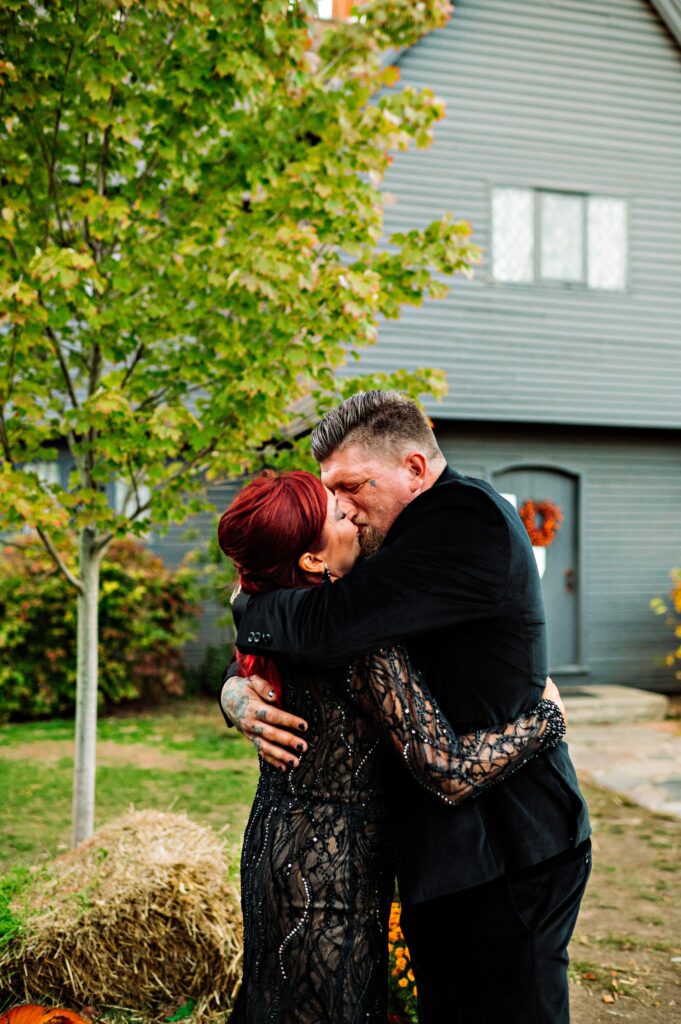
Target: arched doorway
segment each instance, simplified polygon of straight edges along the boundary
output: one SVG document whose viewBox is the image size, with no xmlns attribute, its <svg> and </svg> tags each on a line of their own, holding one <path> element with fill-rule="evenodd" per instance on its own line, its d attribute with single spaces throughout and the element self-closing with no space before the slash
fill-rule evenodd
<svg viewBox="0 0 681 1024">
<path fill-rule="evenodd" d="M 519 508 L 527 500 L 539 501 L 550 500 L 559 506 L 564 516 L 563 523 L 552 544 L 546 550 L 546 564 L 542 581 L 542 587 L 547 616 L 550 670 L 555 673 L 579 671 L 582 658 L 580 639 L 579 519 L 579 477 L 569 471 L 553 467 L 517 464 L 495 471 L 491 477 L 495 488 Z"/>
</svg>

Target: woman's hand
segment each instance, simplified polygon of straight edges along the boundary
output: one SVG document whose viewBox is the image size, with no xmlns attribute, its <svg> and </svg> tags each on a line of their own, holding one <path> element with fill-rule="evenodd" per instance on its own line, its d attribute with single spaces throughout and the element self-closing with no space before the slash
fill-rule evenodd
<svg viewBox="0 0 681 1024">
<path fill-rule="evenodd" d="M 284 770 L 298 766 L 300 756 L 308 748 L 301 735 L 307 728 L 307 723 L 298 716 L 294 716 L 276 706 L 276 698 L 270 683 L 258 676 L 244 677 L 233 675 L 225 679 L 220 696 L 221 707 L 233 724 L 255 745 L 262 757 L 275 767 Z"/>
<path fill-rule="evenodd" d="M 565 707 L 559 692 L 558 688 L 551 678 L 547 677 L 546 685 L 541 698 L 549 700 L 556 704 L 559 708 L 566 725 L 568 721 Z"/>
</svg>

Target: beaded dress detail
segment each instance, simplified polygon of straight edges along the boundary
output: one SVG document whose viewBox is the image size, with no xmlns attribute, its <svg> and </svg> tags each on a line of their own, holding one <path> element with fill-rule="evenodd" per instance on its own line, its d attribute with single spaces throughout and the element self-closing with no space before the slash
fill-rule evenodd
<svg viewBox="0 0 681 1024">
<path fill-rule="evenodd" d="M 282 672 L 284 707 L 308 721 L 307 749 L 297 768 L 285 774 L 261 760 L 259 783 L 244 838 L 241 867 L 245 973 L 229 1024 L 385 1024 L 387 984 L 387 921 L 395 882 L 385 812 L 385 771 L 400 771 L 392 749 L 433 798 L 455 805 L 504 777 L 541 750 L 558 743 L 565 730 L 558 706 L 546 700 L 510 723 L 458 737 L 441 713 L 403 648 L 395 647 L 363 656 L 344 677 L 304 676 L 300 668 Z"/>
</svg>

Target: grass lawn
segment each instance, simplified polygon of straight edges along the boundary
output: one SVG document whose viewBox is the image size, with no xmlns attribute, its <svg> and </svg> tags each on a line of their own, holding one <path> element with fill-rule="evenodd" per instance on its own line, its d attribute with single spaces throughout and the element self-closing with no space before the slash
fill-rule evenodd
<svg viewBox="0 0 681 1024">
<path fill-rule="evenodd" d="M 658 816 L 608 791 L 585 784 L 594 826 L 594 869 L 571 949 L 573 1024 L 609 1024 L 615 1019 L 637 1024 L 681 1024 L 681 821 Z M 99 723 L 96 825 L 112 819 L 130 806 L 180 811 L 224 834 L 233 851 L 232 870 L 237 871 L 237 852 L 257 778 L 257 761 L 253 748 L 235 731 L 226 729 L 214 702 L 182 702 L 158 712 L 104 718 Z M 69 840 L 73 725 L 67 721 L 0 726 L 0 784 L 5 810 L 1 821 L 0 872 L 11 867 L 40 863 L 67 848 Z M 143 1023 L 138 1014 L 114 1019 Z"/>
<path fill-rule="evenodd" d="M 98 727 L 98 764 L 96 786 L 96 827 L 112 819 L 131 806 L 183 812 L 221 833 L 237 852 L 257 780 L 257 759 L 254 748 L 235 730 L 226 728 L 215 702 L 182 702 L 161 711 L 102 718 Z M 37 864 L 68 848 L 70 835 L 73 740 L 73 722 L 56 720 L 47 722 L 0 726 L 0 785 L 4 811 L 0 825 L 0 872 L 14 866 Z"/>
</svg>

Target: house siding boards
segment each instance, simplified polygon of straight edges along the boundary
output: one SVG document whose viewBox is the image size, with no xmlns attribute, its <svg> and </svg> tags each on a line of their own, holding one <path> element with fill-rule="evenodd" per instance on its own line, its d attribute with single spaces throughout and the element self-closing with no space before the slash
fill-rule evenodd
<svg viewBox="0 0 681 1024">
<path fill-rule="evenodd" d="M 487 424 L 458 424 L 437 422 L 438 437 L 450 464 L 465 473 L 494 481 L 494 473 L 513 465 L 561 469 L 577 475 L 581 493 L 578 558 L 576 567 L 579 596 L 581 682 L 626 684 L 661 690 L 674 688 L 673 672 L 658 663 L 661 655 L 675 646 L 672 631 L 649 609 L 650 598 L 665 595 L 670 588 L 669 567 L 679 561 L 679 534 L 678 511 L 681 507 L 681 439 L 673 433 L 548 427 L 540 432 L 531 426 Z M 561 628 L 561 623 L 549 622 L 549 632 Z M 551 548 L 546 552 L 550 570 Z"/>
<path fill-rule="evenodd" d="M 681 96 L 681 49 L 647 0 L 616 0 L 567 3 L 461 0 L 450 25 L 399 56 L 402 83 L 430 87 L 447 101 L 447 118 L 437 126 L 432 148 L 399 155 L 386 179 L 386 188 L 398 201 L 386 211 L 387 231 L 428 224 L 446 209 L 473 222 L 476 241 L 488 250 L 491 185 L 518 185 L 619 196 L 629 200 L 629 279 L 626 292 L 600 292 L 562 284 L 504 284 L 491 281 L 487 259 L 472 281 L 456 280 L 448 299 L 406 313 L 400 322 L 382 324 L 378 346 L 362 357 L 366 370 L 437 365 L 447 369 L 450 390 L 443 404 L 431 407 L 433 416 L 457 419 L 681 428 Z"/>
<path fill-rule="evenodd" d="M 193 516 L 183 525 L 172 525 L 164 536 L 153 534 L 148 538 L 148 545 L 170 568 L 176 568 L 188 554 L 215 537 L 220 516 L 243 486 L 246 480 L 241 479 L 207 487 L 207 497 L 214 506 L 214 512 L 206 512 Z M 214 600 L 205 600 L 202 605 L 195 638 L 186 644 L 182 652 L 186 664 L 193 669 L 206 668 L 206 658 L 210 649 L 214 649 L 217 661 L 224 666 L 231 659 L 234 630 L 229 626 L 220 625 L 219 621 L 224 614 L 224 608 Z"/>
<path fill-rule="evenodd" d="M 510 465 L 567 470 L 578 481 L 576 578 L 577 632 L 575 675 L 558 675 L 560 682 L 621 683 L 662 690 L 675 687 L 673 671 L 657 662 L 673 645 L 673 634 L 648 606 L 651 598 L 669 591 L 669 569 L 681 559 L 681 69 L 681 47 L 647 0 L 577 0 L 561 4 L 528 0 L 459 0 L 451 24 L 398 57 L 403 83 L 430 87 L 447 101 L 447 118 L 436 127 L 432 148 L 398 155 L 385 182 L 398 201 L 385 211 L 388 232 L 426 225 L 448 209 L 472 222 L 476 241 L 488 250 L 492 185 L 549 188 L 623 197 L 628 200 L 629 250 L 627 290 L 609 293 L 557 284 L 512 285 L 492 282 L 486 261 L 472 281 L 456 280 L 449 298 L 407 311 L 399 322 L 382 324 L 378 345 L 362 355 L 362 369 L 383 371 L 398 367 L 440 366 L 448 370 L 448 398 L 430 406 L 445 453 L 457 469 L 490 479 Z M 199 639 L 187 652 L 192 664 L 201 663 L 203 645 L 218 646 L 231 638 L 215 627 L 215 609 L 207 608 Z M 163 556 L 175 562 L 186 545 L 178 531 L 159 543 Z M 549 548 L 545 592 L 562 584 Z M 219 510 L 230 501 L 227 491 L 213 496 Z M 216 521 L 203 517 L 201 532 L 213 532 Z M 566 626 L 554 617 L 549 623 L 550 634 Z"/>
<path fill-rule="evenodd" d="M 448 299 L 405 312 L 401 321 L 382 324 L 378 345 L 361 356 L 365 371 L 440 365 L 448 371 L 449 395 L 430 407 L 445 454 L 457 469 L 489 479 L 510 466 L 532 467 L 543 482 L 551 469 L 567 471 L 576 482 L 574 515 L 576 590 L 574 665 L 558 676 L 560 682 L 622 683 L 657 689 L 673 688 L 674 674 L 658 663 L 675 638 L 649 607 L 650 599 L 669 590 L 669 570 L 681 557 L 681 125 L 681 48 L 648 0 L 577 0 L 560 4 L 530 0 L 458 0 L 451 24 L 397 57 L 403 84 L 431 88 L 447 102 L 447 118 L 436 127 L 433 147 L 397 156 L 385 184 L 397 201 L 385 209 L 388 232 L 426 225 L 448 209 L 473 223 L 477 243 L 489 248 L 490 191 L 493 184 L 555 189 L 623 197 L 628 201 L 629 251 L 627 291 L 606 293 L 558 284 L 511 285 L 492 282 L 486 263 L 471 281 L 456 279 Z M 564 586 L 564 570 L 556 571 L 559 539 L 547 553 L 546 594 Z M 549 623 L 549 634 L 567 627 L 555 615 Z"/>
</svg>

